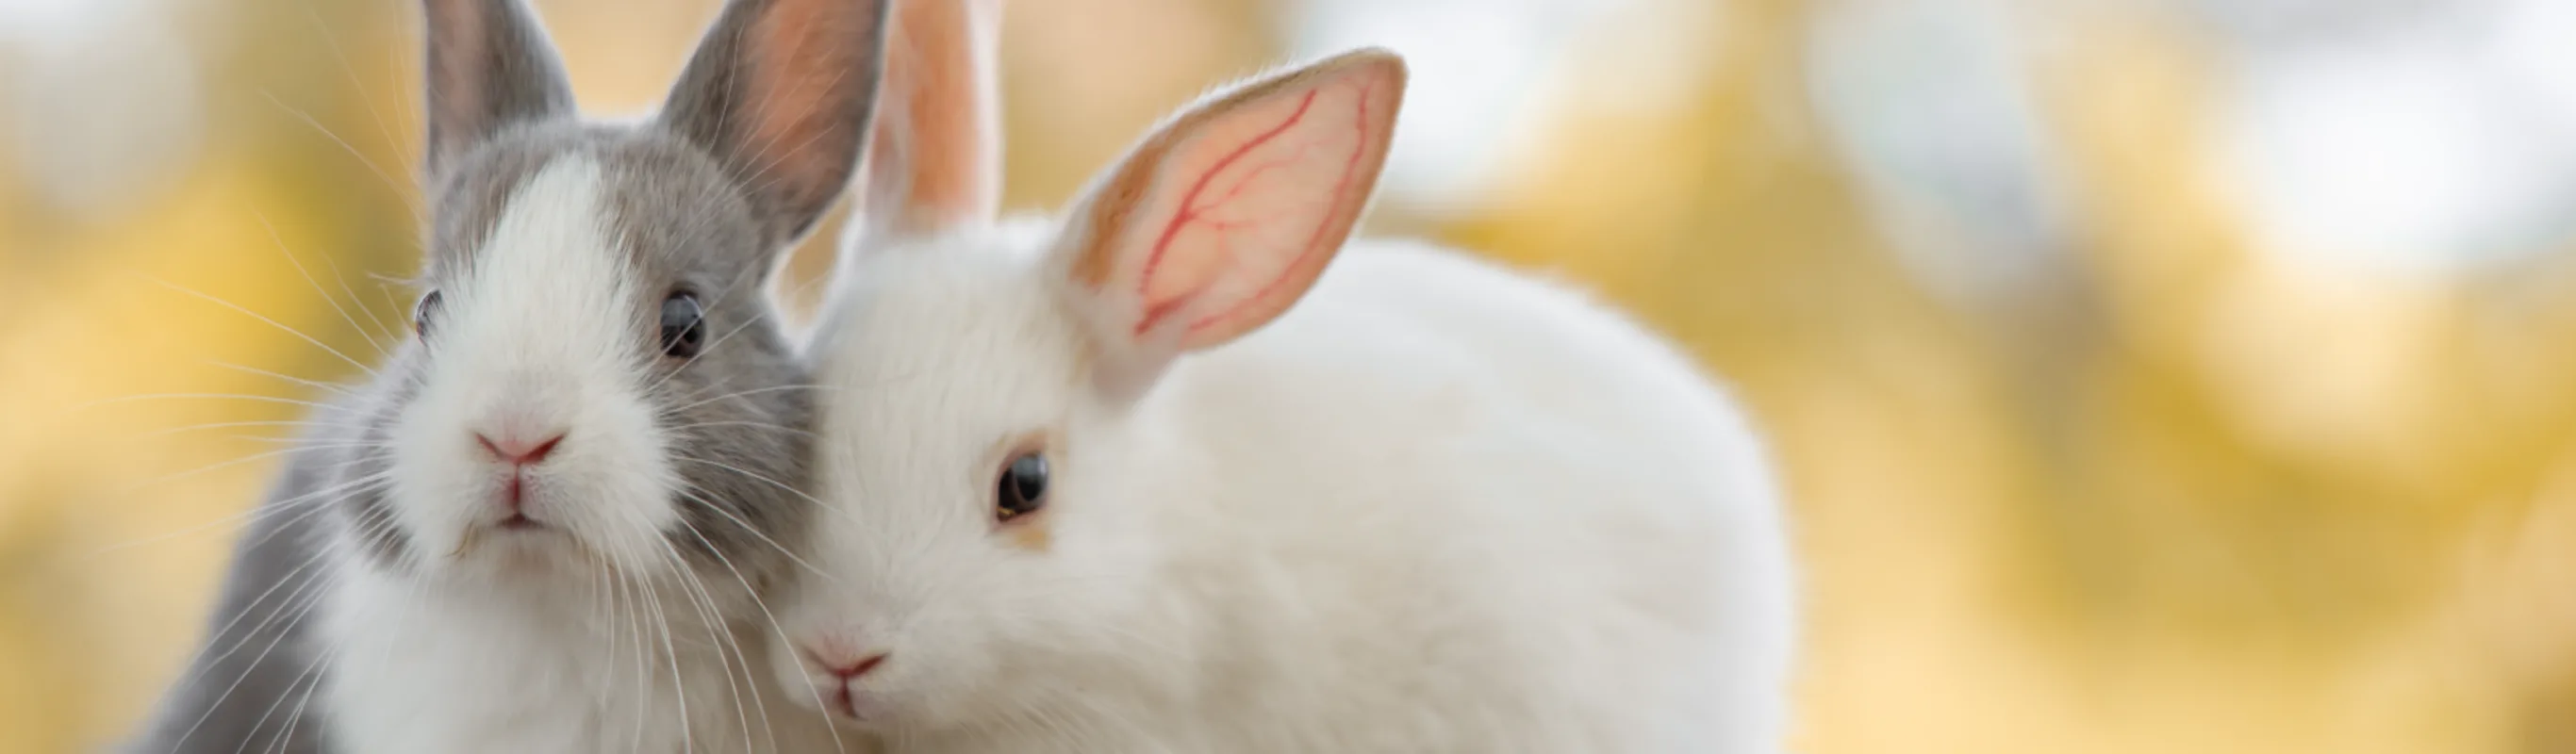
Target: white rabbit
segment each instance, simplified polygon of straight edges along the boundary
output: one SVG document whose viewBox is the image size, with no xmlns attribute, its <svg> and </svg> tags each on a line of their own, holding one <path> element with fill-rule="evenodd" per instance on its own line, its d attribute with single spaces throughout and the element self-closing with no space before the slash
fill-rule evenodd
<svg viewBox="0 0 2576 754">
<path fill-rule="evenodd" d="M 998 149 L 950 164 L 943 187 L 848 243 L 810 354 L 821 383 L 814 476 L 824 506 L 810 551 L 821 574 L 798 573 L 779 607 L 789 645 L 769 653 L 784 682 L 895 752 L 1772 752 L 1782 747 L 1796 624 L 1791 556 L 1770 471 L 1746 419 L 1682 355 L 1623 318 L 1574 294 L 1420 243 L 1362 243 L 1341 254 L 1381 168 L 1407 76 L 1397 55 L 1364 49 L 1222 90 L 1168 121 L 1095 182 L 1062 220 L 991 221 Z"/>
</svg>

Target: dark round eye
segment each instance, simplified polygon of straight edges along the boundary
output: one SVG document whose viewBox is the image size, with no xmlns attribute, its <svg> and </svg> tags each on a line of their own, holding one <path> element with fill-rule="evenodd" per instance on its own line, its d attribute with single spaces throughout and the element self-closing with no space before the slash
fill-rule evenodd
<svg viewBox="0 0 2576 754">
<path fill-rule="evenodd" d="M 998 519 L 1004 522 L 1040 510 L 1044 505 L 1048 482 L 1048 464 L 1042 453 L 1030 452 L 1015 456 L 1003 469 L 998 482 L 996 505 Z"/>
<path fill-rule="evenodd" d="M 424 339 L 428 336 L 431 321 L 439 307 L 440 299 L 440 293 L 434 290 L 428 292 L 421 297 L 416 304 L 414 316 L 416 334 Z"/>
<path fill-rule="evenodd" d="M 694 295 L 684 292 L 677 292 L 665 299 L 660 308 L 660 343 L 665 355 L 677 358 L 692 358 L 698 353 L 703 341 L 703 311 Z"/>
</svg>

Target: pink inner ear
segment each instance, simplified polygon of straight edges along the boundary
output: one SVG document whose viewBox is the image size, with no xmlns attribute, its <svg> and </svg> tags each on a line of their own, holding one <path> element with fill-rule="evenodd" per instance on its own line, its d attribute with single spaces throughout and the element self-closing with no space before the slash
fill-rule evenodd
<svg viewBox="0 0 2576 754">
<path fill-rule="evenodd" d="M 1187 324 L 1180 336 L 1185 344 L 1206 340 L 1244 316 L 1266 315 L 1291 282 L 1303 283 L 1342 241 L 1365 196 L 1360 180 L 1368 157 L 1383 141 L 1371 133 L 1383 123 L 1371 120 L 1370 97 L 1380 82 L 1366 76 L 1330 77 L 1299 93 L 1293 87 L 1219 115 L 1173 153 L 1141 218 L 1155 235 L 1135 277 L 1142 314 L 1131 333 L 1140 337 L 1182 316 Z"/>
<path fill-rule="evenodd" d="M 751 113 L 749 140 L 767 163 L 783 163 L 789 154 L 815 140 L 814 130 L 826 120 L 819 112 L 828 98 L 828 92 L 845 74 L 837 71 L 831 76 L 801 75 L 830 62 L 835 47 L 825 38 L 838 30 L 832 24 L 840 22 L 813 3 L 783 3 L 755 23 L 749 48 L 751 76 L 744 84 L 752 88 L 751 100 L 763 104 Z"/>
<path fill-rule="evenodd" d="M 997 110 L 992 54 L 999 0 L 905 3 L 894 16 L 899 26 L 886 39 L 885 71 L 870 151 L 869 208 L 898 233 L 927 233 L 967 223 L 990 221 L 998 211 L 1000 180 Z"/>
</svg>

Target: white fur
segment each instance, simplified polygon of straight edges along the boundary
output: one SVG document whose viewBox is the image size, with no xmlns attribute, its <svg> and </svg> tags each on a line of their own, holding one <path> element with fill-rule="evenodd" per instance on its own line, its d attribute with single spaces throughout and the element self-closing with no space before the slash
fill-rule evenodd
<svg viewBox="0 0 2576 754">
<path fill-rule="evenodd" d="M 1566 292 L 1439 250 L 1411 244 L 1356 244 L 1286 316 L 1239 341 L 1175 360 L 1133 403 L 1099 391 L 1080 366 L 1095 355 L 1042 255 L 1053 229 L 1026 224 L 857 254 L 813 347 L 824 384 L 818 481 L 833 514 L 818 526 L 814 562 L 833 578 L 803 583 L 781 612 L 791 638 L 806 647 L 889 658 L 850 686 L 855 703 L 898 752 L 1768 752 L 1780 750 L 1795 629 L 1792 565 L 1772 477 L 1747 421 L 1683 356 L 1622 318 Z M 1031 431 L 1053 434 L 1048 550 L 1019 550 L 992 527 L 992 491 L 1008 442 Z M 787 685 L 828 694 L 839 685 L 779 646 L 770 657 Z"/>
<path fill-rule="evenodd" d="M 826 733 L 759 679 L 760 643 L 713 616 L 756 614 L 738 593 L 718 589 L 708 598 L 682 584 L 686 567 L 660 534 L 677 519 L 663 433 L 641 395 L 647 360 L 635 322 L 640 294 L 608 229 L 599 164 L 573 155 L 551 162 L 517 191 L 468 271 L 455 274 L 425 342 L 432 353 L 420 392 L 395 422 L 390 504 L 413 555 L 403 573 L 389 572 L 345 550 L 320 634 L 329 670 L 324 692 L 337 745 L 360 752 L 768 751 L 777 746 L 830 746 L 829 738 L 771 740 L 769 730 Z M 473 433 L 549 433 L 566 432 L 560 447 L 526 476 L 525 513 L 555 531 L 523 532 L 487 528 L 506 516 L 497 497 L 511 470 L 482 451 Z"/>
<path fill-rule="evenodd" d="M 335 746 L 351 751 L 434 754 L 465 752 L 722 752 L 833 751 L 836 740 L 809 709 L 779 698 L 787 694 L 750 669 L 766 663 L 764 644 L 745 634 L 721 639 L 742 644 L 743 658 L 718 648 L 719 634 L 679 589 L 665 581 L 642 587 L 602 574 L 589 590 L 523 590 L 497 585 L 403 579 L 350 563 L 328 606 L 323 628 L 328 672 L 324 692 Z"/>
</svg>

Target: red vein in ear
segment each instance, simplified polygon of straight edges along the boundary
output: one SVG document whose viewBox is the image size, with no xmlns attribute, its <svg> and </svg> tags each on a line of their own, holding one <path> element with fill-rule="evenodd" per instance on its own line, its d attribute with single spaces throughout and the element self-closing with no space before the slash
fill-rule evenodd
<svg viewBox="0 0 2576 754">
<path fill-rule="evenodd" d="M 1250 152 L 1275 138 L 1298 123 L 1308 111 L 1319 91 L 1308 91 L 1295 110 L 1284 121 L 1233 150 L 1201 174 L 1179 203 L 1179 208 L 1159 236 L 1149 255 L 1139 276 L 1137 287 L 1139 299 L 1145 299 L 1156 269 L 1168 248 L 1183 228 L 1195 221 L 1206 208 L 1195 204 L 1199 196 L 1219 174 Z M 1185 294 L 1170 300 L 1150 303 L 1145 314 L 1136 325 L 1132 334 L 1141 335 L 1150 330 L 1163 318 L 1187 302 L 1189 296 Z"/>
<path fill-rule="evenodd" d="M 1321 241 L 1328 230 L 1342 223 L 1333 215 L 1327 215 L 1314 229 L 1300 254 L 1281 269 L 1281 274 L 1276 275 L 1253 295 L 1242 298 L 1232 308 L 1191 322 L 1187 329 L 1194 331 L 1218 322 L 1245 308 L 1265 300 L 1291 277 L 1286 273 L 1297 269 L 1322 248 Z M 1355 130 L 1358 138 L 1326 205 L 1338 209 L 1361 159 L 1369 151 L 1367 101 L 1374 84 L 1362 85 L 1356 106 Z"/>
</svg>

